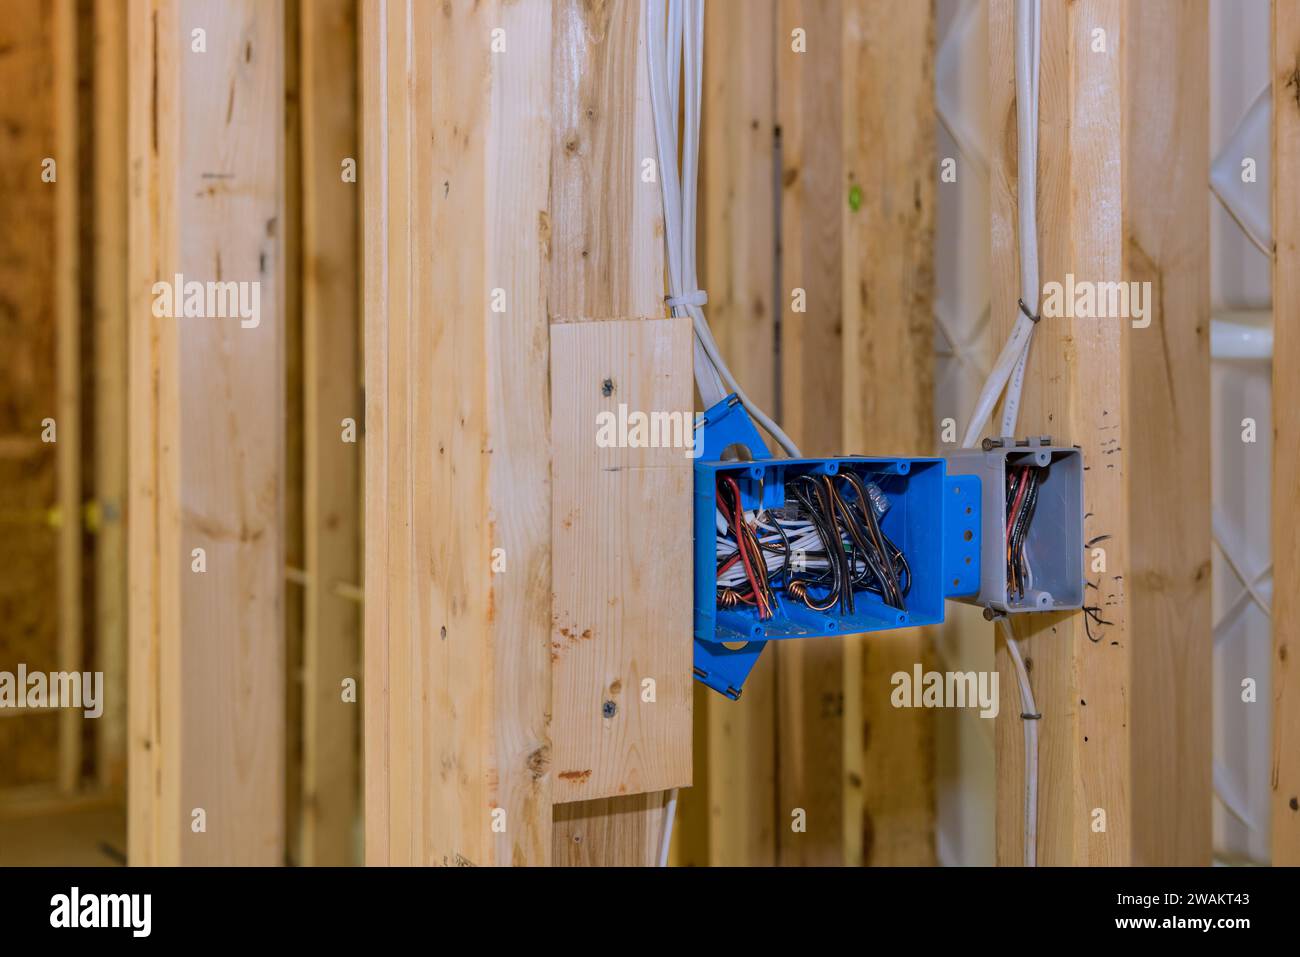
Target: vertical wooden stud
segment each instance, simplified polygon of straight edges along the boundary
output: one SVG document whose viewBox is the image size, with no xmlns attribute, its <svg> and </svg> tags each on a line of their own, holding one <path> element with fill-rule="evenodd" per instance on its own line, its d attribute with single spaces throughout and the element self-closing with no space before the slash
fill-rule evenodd
<svg viewBox="0 0 1300 957">
<path fill-rule="evenodd" d="M 356 177 L 357 93 L 355 0 L 317 0 L 303 5 L 300 12 L 302 184 L 302 260 L 305 517 L 305 614 L 304 621 L 302 862 L 309 864 L 336 865 L 350 863 L 359 797 L 357 746 L 359 701 L 343 697 L 345 680 L 359 688 L 361 608 L 341 595 L 338 586 L 356 583 L 360 576 L 358 513 L 360 394 L 354 387 L 361 353 L 356 318 L 359 300 L 357 215 L 360 189 Z"/>
<path fill-rule="evenodd" d="M 701 193 L 700 278 L 710 297 L 706 315 L 725 360 L 752 399 L 763 409 L 776 414 L 777 199 L 775 123 L 776 0 L 745 3 L 745 29 L 736 29 L 737 3 L 705 3 L 704 107 L 701 136 Z M 682 794 L 675 834 L 681 834 L 676 862 L 722 866 L 770 866 L 776 861 L 776 663 L 781 649 L 771 643 L 747 680 L 742 699 L 733 702 L 697 683 L 695 691 L 696 762 L 693 787 Z"/>
<path fill-rule="evenodd" d="M 133 0 L 128 8 L 130 116 L 131 189 L 129 202 L 130 606 L 129 642 L 130 676 L 129 858 L 133 864 L 280 864 L 284 855 L 283 434 L 283 5 L 262 0 Z M 228 285 L 219 297 L 204 297 L 203 315 L 183 317 L 186 287 L 176 288 L 178 275 L 183 283 L 244 283 L 236 312 Z"/>
<path fill-rule="evenodd" d="M 1034 338 L 1019 422 L 1022 434 L 1047 435 L 1082 447 L 1086 468 L 1085 539 L 1104 542 L 1106 571 L 1090 573 L 1086 594 L 1104 622 L 1086 628 L 1082 614 L 1017 616 L 1014 624 L 1028 664 L 1041 718 L 1038 775 L 1037 861 L 1041 864 L 1127 864 L 1132 852 L 1129 727 L 1132 684 L 1129 617 L 1128 434 L 1131 418 L 1125 381 L 1129 351 L 1125 321 L 1058 318 L 1040 323 Z M 1067 273 L 1095 282 L 1120 280 L 1123 258 L 1121 0 L 1082 0 L 1076 3 L 1044 2 L 1042 13 L 1039 181 L 1039 243 L 1042 281 L 1064 282 Z M 996 342 L 1003 342 L 1017 313 L 1018 273 L 1016 246 L 1013 0 L 990 0 L 990 86 L 995 132 L 991 174 L 992 248 L 992 313 Z M 1002 678 L 998 730 L 997 860 L 1002 865 L 1023 862 L 1024 795 L 1022 713 L 1009 656 L 999 640 L 996 662 Z M 1104 32 L 1104 47 L 1093 52 L 1097 29 Z"/>
<path fill-rule="evenodd" d="M 58 669 L 63 672 L 81 672 L 84 655 L 82 584 L 83 528 L 81 482 L 81 373 L 79 161 L 77 90 L 78 50 L 75 0 L 56 0 L 53 12 L 54 111 L 56 164 L 54 269 L 57 348 L 56 453 L 58 484 L 59 551 L 58 571 L 59 597 Z M 60 711 L 58 783 L 60 791 L 70 793 L 78 787 L 81 778 L 83 714 L 78 709 Z"/>
<path fill-rule="evenodd" d="M 806 456 L 840 455 L 843 432 L 842 356 L 843 224 L 842 88 L 843 6 L 841 0 L 780 0 L 777 38 L 778 119 L 781 131 L 781 413 L 784 427 Z M 838 637 L 788 642 L 778 656 L 778 762 L 777 825 L 780 865 L 838 865 L 844 860 L 844 641 Z"/>
<path fill-rule="evenodd" d="M 1289 646 L 1295 643 L 1297 591 L 1292 585 L 1300 579 L 1300 546 L 1291 530 L 1300 507 L 1300 445 L 1296 440 L 1300 427 L 1295 396 L 1295 378 L 1287 372 L 1300 364 L 1300 212 L 1294 185 L 1300 170 L 1300 4 L 1295 0 L 1274 0 L 1272 10 L 1273 164 L 1272 168 L 1274 261 L 1273 268 L 1274 356 L 1273 399 L 1273 560 L 1274 564 L 1272 693 L 1273 697 L 1272 862 L 1275 866 L 1300 865 L 1300 691 L 1300 669 L 1295 662 L 1300 650 Z"/>
<path fill-rule="evenodd" d="M 94 171 L 94 265 L 96 370 L 95 433 L 95 476 L 99 526 L 95 556 L 97 669 L 105 673 L 104 712 L 97 723 L 97 777 L 100 787 L 116 793 L 126 785 L 126 587 L 127 563 L 125 534 L 127 418 L 126 414 L 127 264 L 126 26 L 125 7 L 115 0 L 96 0 L 94 11 Z"/>
<path fill-rule="evenodd" d="M 937 164 L 935 149 L 933 4 L 923 2 L 900 5 L 884 0 L 846 0 L 844 37 L 843 182 L 840 208 L 843 224 L 843 452 L 920 456 L 934 453 L 934 297 L 933 250 Z M 929 865 L 935 862 L 935 714 L 927 709 L 896 709 L 891 702 L 893 674 L 933 663 L 931 630 L 910 629 L 846 639 L 844 760 L 845 862 L 873 865 Z"/>
<path fill-rule="evenodd" d="M 366 406 L 365 687 L 366 861 L 372 864 L 545 864 L 551 851 L 550 518 L 545 260 L 550 248 L 546 216 L 551 152 L 551 4 L 546 1 L 432 5 L 416 0 L 368 0 L 362 7 L 362 44 Z"/>
<path fill-rule="evenodd" d="M 664 796 L 650 793 L 691 783 L 691 686 L 689 641 L 672 638 L 690 634 L 690 606 L 671 597 L 691 594 L 689 568 L 652 558 L 690 550 L 691 460 L 682 448 L 598 448 L 596 440 L 597 415 L 619 409 L 688 414 L 692 407 L 689 321 L 664 318 L 664 260 L 659 182 L 642 174 L 656 154 L 649 99 L 642 4 L 596 5 L 559 0 L 554 3 L 553 143 L 550 211 L 551 427 L 554 453 L 552 657 L 554 661 L 554 800 L 589 805 L 556 810 L 555 861 L 573 862 L 572 845 L 586 841 L 583 859 L 651 863 L 656 855 Z M 580 823 L 594 816 L 606 820 L 590 831 Z M 654 700 L 646 699 L 647 681 L 653 682 Z"/>
<path fill-rule="evenodd" d="M 1126 1 L 1123 22 L 1124 116 L 1124 280 L 1151 283 L 1150 326 L 1128 334 L 1128 401 L 1129 611 L 1133 636 L 1130 729 L 1132 740 L 1132 864 L 1154 866 L 1207 866 L 1211 863 L 1212 747 L 1212 624 L 1210 560 L 1210 362 L 1209 213 L 1202 193 L 1209 178 L 1209 8 L 1204 0 Z"/>
</svg>

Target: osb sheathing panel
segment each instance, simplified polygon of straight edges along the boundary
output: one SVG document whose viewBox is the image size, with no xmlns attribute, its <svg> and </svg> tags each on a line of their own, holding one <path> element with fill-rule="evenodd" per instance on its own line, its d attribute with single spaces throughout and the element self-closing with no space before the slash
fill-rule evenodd
<svg viewBox="0 0 1300 957">
<path fill-rule="evenodd" d="M 53 320 L 54 188 L 41 180 L 42 160 L 53 151 L 52 13 L 45 0 L 8 0 L 0 29 L 0 154 L 0 340 L 0 510 L 0 670 L 14 671 L 21 661 L 31 670 L 54 669 L 57 631 L 56 532 L 42 517 L 55 500 L 55 446 L 41 442 L 41 420 L 55 413 L 55 328 Z M 0 788 L 52 780 L 55 775 L 57 722 L 52 714 L 0 716 Z"/>
</svg>

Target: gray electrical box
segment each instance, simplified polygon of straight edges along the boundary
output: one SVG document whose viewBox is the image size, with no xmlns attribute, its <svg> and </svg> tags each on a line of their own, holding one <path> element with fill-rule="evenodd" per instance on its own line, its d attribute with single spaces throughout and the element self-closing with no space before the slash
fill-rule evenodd
<svg viewBox="0 0 1300 957">
<path fill-rule="evenodd" d="M 1084 583 L 1083 498 L 1083 458 L 1079 448 L 1052 446 L 1049 436 L 1030 439 L 986 439 L 982 449 L 961 449 L 946 456 L 949 475 L 977 475 L 981 482 L 981 586 L 978 594 L 957 599 L 1003 613 L 1063 611 L 1082 608 Z M 1014 542 L 1009 542 L 1007 527 L 1010 515 L 1024 515 L 1023 530 L 1013 535 Z M 1033 512 L 1023 511 L 1027 500 Z M 1016 495 L 1023 485 L 1025 495 Z"/>
</svg>

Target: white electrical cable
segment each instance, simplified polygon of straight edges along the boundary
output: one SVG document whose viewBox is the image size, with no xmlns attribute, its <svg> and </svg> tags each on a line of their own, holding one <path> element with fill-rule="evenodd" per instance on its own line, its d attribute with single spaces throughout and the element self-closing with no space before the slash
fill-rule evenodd
<svg viewBox="0 0 1300 957">
<path fill-rule="evenodd" d="M 682 201 L 677 159 L 677 119 L 680 107 L 679 77 L 682 31 L 682 9 L 678 1 L 670 5 L 665 19 L 663 0 L 646 0 L 647 20 L 647 58 L 650 90 L 655 125 L 664 218 L 669 277 L 673 315 L 681 315 L 687 301 L 684 284 L 682 246 Z M 697 331 L 694 347 L 696 380 L 705 403 L 711 406 L 726 396 L 721 378 L 699 339 Z"/>
<path fill-rule="evenodd" d="M 1025 867 L 1036 867 L 1037 817 L 1038 736 L 1038 713 L 1028 675 L 1018 642 L 1013 632 L 1008 617 L 1002 616 L 997 619 L 1002 631 L 1016 671 L 1020 693 L 1024 734 L 1025 769 L 1024 850 Z"/>
<path fill-rule="evenodd" d="M 1016 0 L 1016 52 L 1018 195 L 1018 219 L 1021 302 L 1036 318 L 1040 299 L 1036 207 L 1038 143 L 1038 104 L 1040 52 L 1041 0 Z M 976 444 L 1004 388 L 1007 393 L 1000 435 L 1007 436 L 1015 434 L 1025 369 L 1035 321 L 1021 309 L 1011 332 L 981 392 L 963 440 L 963 448 L 970 448 Z"/>
<path fill-rule="evenodd" d="M 697 287 L 696 236 L 699 137 L 702 106 L 704 38 L 704 0 L 662 0 L 645 0 L 647 64 L 663 203 L 670 293 L 666 300 L 674 316 L 690 316 L 694 332 L 694 365 L 696 382 L 705 405 L 710 408 L 734 392 L 754 420 L 779 444 L 788 456 L 800 457 L 799 449 L 774 420 L 749 399 L 726 364 L 709 329 L 702 307 L 708 296 Z M 658 866 L 666 867 L 677 800 L 677 789 L 671 790 L 666 803 Z M 684 116 L 684 131 L 678 131 L 678 115 Z M 681 144 L 681 167 L 678 163 L 679 140 Z"/>
<path fill-rule="evenodd" d="M 750 400 L 729 369 L 711 333 L 702 308 L 708 297 L 698 287 L 696 256 L 696 222 L 699 140 L 703 75 L 703 0 L 666 0 L 645 0 L 649 81 L 663 199 L 670 294 L 667 299 L 674 316 L 689 315 L 695 334 L 695 376 L 703 401 L 711 407 L 733 391 L 754 420 L 792 457 L 800 456 L 798 448 L 775 421 Z M 684 112 L 680 171 L 678 164 L 678 111 Z"/>
<path fill-rule="evenodd" d="M 1017 110 L 1018 134 L 1018 204 L 1021 299 L 1035 316 L 1039 315 L 1039 275 L 1036 200 L 1037 181 L 1040 50 L 1040 20 L 1041 0 L 1023 1 L 1017 6 L 1017 41 L 1016 58 Z M 1015 436 L 1026 365 L 1032 340 L 1033 324 L 1012 373 L 1005 400 L 1000 436 Z"/>
<path fill-rule="evenodd" d="M 671 842 L 671 838 L 678 799 L 679 789 L 675 788 L 669 790 L 665 805 L 664 816 L 664 822 L 662 830 L 657 867 L 667 867 Z"/>
<path fill-rule="evenodd" d="M 1041 15 L 1041 0 L 1017 0 L 1015 59 L 1017 114 L 1018 221 L 1021 298 L 1019 312 L 1011 333 L 981 391 L 962 443 L 965 449 L 976 445 L 1004 387 L 1006 391 L 1000 436 L 1015 436 L 1027 360 L 1037 319 L 1040 299 L 1036 208 Z M 1004 633 L 1017 675 L 1023 710 L 1025 765 L 1024 849 L 1026 866 L 1036 866 L 1037 812 L 1038 714 L 1021 652 L 1008 619 L 1004 615 L 997 620 Z"/>
</svg>

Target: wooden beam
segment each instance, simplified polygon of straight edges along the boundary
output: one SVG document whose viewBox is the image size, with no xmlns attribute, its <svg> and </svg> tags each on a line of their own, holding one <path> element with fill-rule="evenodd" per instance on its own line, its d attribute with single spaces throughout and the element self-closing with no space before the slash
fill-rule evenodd
<svg viewBox="0 0 1300 957">
<path fill-rule="evenodd" d="M 640 4 L 590 5 L 573 0 L 556 0 L 553 6 L 553 139 L 550 211 L 551 424 L 553 449 L 553 719 L 556 804 L 610 798 L 611 803 L 557 811 L 556 863 L 569 863 L 567 822 L 596 815 L 610 819 L 586 837 L 586 859 L 653 864 L 658 842 L 643 839 L 660 828 L 662 796 L 631 796 L 691 784 L 691 692 L 690 643 L 670 639 L 691 632 L 689 607 L 667 596 L 691 594 L 690 568 L 661 558 L 690 550 L 691 459 L 679 448 L 599 448 L 594 431 L 598 414 L 618 410 L 689 414 L 692 407 L 691 334 L 688 320 L 663 318 L 664 264 L 662 209 L 658 181 L 645 182 L 642 160 L 656 156 Z"/>
<path fill-rule="evenodd" d="M 357 159 L 357 65 L 355 0 L 316 0 L 301 6 L 299 44 L 301 62 L 302 266 L 305 489 L 305 614 L 303 679 L 302 864 L 337 866 L 353 862 L 354 828 L 359 807 L 358 752 L 359 703 L 343 699 L 345 679 L 359 685 L 361 609 L 338 594 L 335 585 L 355 583 L 360 579 L 359 495 L 360 349 L 357 319 L 359 296 L 358 222 L 359 190 L 355 174 L 345 180 L 345 161 Z M 350 441 L 345 440 L 345 418 L 353 422 Z"/>
<path fill-rule="evenodd" d="M 1274 577 L 1272 694 L 1273 698 L 1272 837 L 1272 862 L 1275 866 L 1300 865 L 1300 691 L 1300 648 L 1295 648 L 1300 608 L 1296 583 L 1300 581 L 1300 548 L 1293 534 L 1276 530 L 1292 528 L 1300 509 L 1300 451 L 1295 440 L 1300 425 L 1294 376 L 1286 373 L 1300 366 L 1300 204 L 1294 187 L 1300 172 L 1300 2 L 1294 0 L 1274 0 L 1272 12 L 1273 163 L 1272 167 L 1274 356 L 1273 400 L 1273 459 L 1272 544 Z"/>
<path fill-rule="evenodd" d="M 129 203 L 130 403 L 129 653 L 130 667 L 129 857 L 133 864 L 280 864 L 284 859 L 283 468 L 283 15 L 282 3 L 260 0 L 133 0 L 128 9 L 130 102 L 129 147 L 133 173 Z M 178 274 L 188 282 L 243 282 L 242 312 L 231 318 L 202 317 L 173 318 L 166 313 L 163 283 L 173 285 Z M 227 295 L 214 312 L 234 312 Z M 179 312 L 185 291 L 171 297 Z"/>
<path fill-rule="evenodd" d="M 935 148 L 934 73 L 934 15 L 932 3 L 897 4 L 886 0 L 846 0 L 844 14 L 843 172 L 847 197 L 840 196 L 843 244 L 843 452 L 917 456 L 934 454 L 934 292 L 933 247 L 938 168 Z M 935 863 L 935 712 L 927 709 L 897 709 L 891 705 L 892 674 L 933 665 L 932 629 L 910 629 L 845 639 L 844 747 L 845 863 L 893 866 Z"/>
<path fill-rule="evenodd" d="M 777 198 L 775 89 L 777 0 L 759 0 L 745 4 L 745 30 L 735 30 L 736 3 L 705 3 L 704 102 L 701 137 L 701 195 L 700 278 L 709 295 L 708 320 L 723 356 L 752 399 L 763 409 L 776 413 L 776 317 L 778 312 L 776 226 Z M 743 698 L 733 702 L 697 683 L 695 691 L 695 784 L 681 795 L 674 835 L 680 837 L 674 863 L 725 866 L 772 866 L 776 859 L 776 678 L 779 647 L 771 643 L 746 682 Z"/>
<path fill-rule="evenodd" d="M 81 477 L 81 376 L 80 177 L 78 93 L 78 31 L 75 0 L 56 0 L 53 9 L 54 114 L 54 153 L 57 169 L 55 188 L 54 293 L 57 350 L 56 449 L 59 530 L 58 589 L 59 595 L 58 670 L 66 672 L 81 672 L 84 655 L 82 580 L 83 529 Z M 64 794 L 76 790 L 81 780 L 83 713 L 75 708 L 59 712 L 58 783 Z"/>
<path fill-rule="evenodd" d="M 1042 865 L 1125 864 L 1132 860 L 1129 724 L 1132 683 L 1129 610 L 1129 433 L 1133 419 L 1125 383 L 1130 341 L 1124 321 L 1058 318 L 1038 324 L 1026 376 L 1019 431 L 1081 446 L 1085 462 L 1085 538 L 1105 549 L 1105 572 L 1091 572 L 1085 594 L 1105 623 L 1086 628 L 1082 613 L 1018 616 L 1015 621 L 1040 713 L 1037 861 Z M 1042 282 L 1064 282 L 1067 272 L 1089 282 L 1120 281 L 1123 264 L 1122 0 L 1051 1 L 1043 3 L 1040 88 L 1039 241 Z M 989 0 L 991 115 L 995 124 L 991 168 L 992 260 L 991 305 L 995 342 L 1003 342 L 1016 316 L 1019 284 L 1016 245 L 1016 127 L 1013 42 L 1014 0 Z M 1023 734 L 1014 673 L 1004 644 L 998 641 L 997 662 L 1002 679 L 998 734 L 997 860 L 1002 865 L 1023 862 Z M 1092 52 L 1093 30 L 1105 30 L 1106 52 Z"/>
<path fill-rule="evenodd" d="M 806 456 L 842 454 L 843 424 L 842 362 L 843 216 L 842 96 L 843 8 L 841 0 L 780 0 L 777 36 L 778 121 L 781 132 L 781 413 L 783 426 Z M 838 637 L 787 642 L 778 655 L 778 784 L 776 816 L 780 865 L 836 865 L 844 862 L 846 827 L 844 819 L 844 641 Z M 792 831 L 792 814 L 803 811 L 806 831 Z"/>
<path fill-rule="evenodd" d="M 547 311 L 544 285 L 551 144 L 551 6 L 547 1 L 433 5 L 415 0 L 370 1 L 362 6 L 366 397 L 365 690 L 366 860 L 372 864 L 545 864 L 551 849 L 550 521 Z"/>
<path fill-rule="evenodd" d="M 1128 401 L 1133 412 L 1127 422 L 1129 536 L 1129 618 L 1133 635 L 1129 733 L 1132 740 L 1132 864 L 1154 866 L 1210 865 L 1212 854 L 1212 708 L 1212 647 L 1210 491 L 1210 341 L 1209 211 L 1202 192 L 1209 179 L 1209 12 L 1206 0 L 1127 0 L 1123 11 L 1124 127 L 1124 280 L 1151 283 L 1151 326 L 1128 335 Z"/>
<path fill-rule="evenodd" d="M 124 514 L 126 502 L 127 387 L 126 374 L 127 309 L 127 191 L 126 10 L 118 0 L 96 0 L 94 7 L 94 208 L 95 474 L 98 526 L 95 554 L 96 669 L 104 672 L 104 712 L 96 724 L 96 769 L 99 786 L 115 793 L 124 790 L 126 770 L 126 587 L 127 565 Z"/>
</svg>

